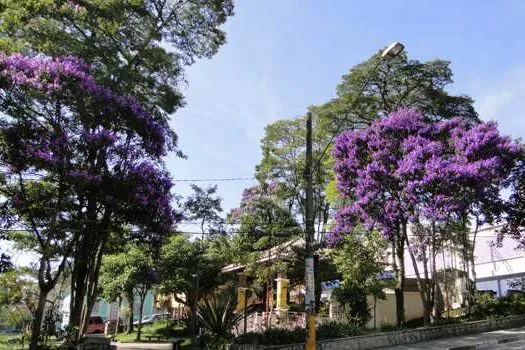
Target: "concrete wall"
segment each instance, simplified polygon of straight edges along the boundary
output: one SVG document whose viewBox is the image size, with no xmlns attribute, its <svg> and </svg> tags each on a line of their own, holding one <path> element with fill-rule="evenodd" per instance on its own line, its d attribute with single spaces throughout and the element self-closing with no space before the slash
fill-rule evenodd
<svg viewBox="0 0 525 350">
<path fill-rule="evenodd" d="M 320 341 L 317 344 L 317 350 L 361 350 L 413 343 L 435 339 L 479 333 L 501 329 L 505 329 L 523 326 L 525 325 L 525 315 L 511 317 L 491 320 L 487 320 L 444 326 L 424 328 L 402 331 L 379 333 L 371 335 Z M 278 346 L 260 346 L 247 344 L 245 345 L 230 345 L 229 350 L 300 350 L 304 349 L 304 344 L 297 344 Z"/>
<path fill-rule="evenodd" d="M 373 301 L 372 297 L 368 297 L 368 303 L 370 307 L 372 318 L 367 325 L 368 328 L 380 327 L 383 324 L 395 325 L 397 320 L 396 313 L 396 306 L 395 295 L 393 291 L 387 290 L 386 293 L 386 299 L 377 301 L 376 309 L 374 314 Z M 407 321 L 417 318 L 423 317 L 423 313 L 424 309 L 419 292 L 404 292 L 405 312 L 405 317 Z M 374 320 L 374 315 L 375 317 L 375 323 Z"/>
</svg>

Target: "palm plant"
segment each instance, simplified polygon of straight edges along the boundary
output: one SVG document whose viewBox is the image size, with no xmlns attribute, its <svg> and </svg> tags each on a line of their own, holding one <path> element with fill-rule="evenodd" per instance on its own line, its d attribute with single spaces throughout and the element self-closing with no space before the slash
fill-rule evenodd
<svg viewBox="0 0 525 350">
<path fill-rule="evenodd" d="M 207 331 L 216 337 L 227 338 L 232 335 L 232 330 L 247 316 L 255 311 L 254 306 L 248 306 L 245 310 L 237 312 L 236 310 L 236 297 L 232 292 L 224 291 L 212 295 L 202 300 L 197 307 L 197 318 L 201 326 Z"/>
</svg>

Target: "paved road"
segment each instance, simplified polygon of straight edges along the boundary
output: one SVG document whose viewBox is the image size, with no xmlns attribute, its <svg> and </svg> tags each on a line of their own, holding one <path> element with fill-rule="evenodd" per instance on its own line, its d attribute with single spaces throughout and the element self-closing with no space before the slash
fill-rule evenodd
<svg viewBox="0 0 525 350">
<path fill-rule="evenodd" d="M 451 338 L 447 338 L 425 342 L 398 346 L 389 348 L 395 350 L 464 350 L 479 350 L 484 349 L 496 350 L 525 349 L 525 327 L 510 329 Z M 118 350 L 143 350 L 147 349 L 156 350 L 169 350 L 172 348 L 171 344 L 163 343 L 114 343 L 111 345 L 116 345 Z"/>
<path fill-rule="evenodd" d="M 525 349 L 525 327 L 497 331 L 451 338 L 447 338 L 419 343 L 403 345 L 392 347 L 389 349 L 402 350 L 427 350 L 431 349 L 435 350 L 439 349 L 458 350 L 468 350 L 491 349 L 497 350 L 512 349 Z"/>
</svg>

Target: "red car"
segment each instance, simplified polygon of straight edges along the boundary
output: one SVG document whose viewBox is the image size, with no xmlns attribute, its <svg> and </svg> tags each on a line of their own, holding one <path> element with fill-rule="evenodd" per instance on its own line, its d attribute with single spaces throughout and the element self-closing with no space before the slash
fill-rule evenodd
<svg viewBox="0 0 525 350">
<path fill-rule="evenodd" d="M 99 334 L 104 333 L 105 327 L 103 319 L 99 316 L 91 316 L 89 320 L 88 326 L 86 334 Z"/>
</svg>

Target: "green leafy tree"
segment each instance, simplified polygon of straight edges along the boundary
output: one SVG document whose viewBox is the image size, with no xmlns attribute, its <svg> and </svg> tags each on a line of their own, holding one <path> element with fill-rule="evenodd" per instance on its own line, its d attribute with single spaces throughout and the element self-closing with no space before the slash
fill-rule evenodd
<svg viewBox="0 0 525 350">
<path fill-rule="evenodd" d="M 105 300 L 111 303 L 116 301 L 118 304 L 118 309 L 116 331 L 118 333 L 121 315 L 120 314 L 123 299 L 126 298 L 129 305 L 133 306 L 133 290 L 128 285 L 128 279 L 125 262 L 123 254 L 113 254 L 104 256 L 102 264 L 100 277 L 101 297 Z M 130 308 L 131 314 L 128 320 L 128 331 L 132 333 L 133 327 L 133 307 Z"/>
<path fill-rule="evenodd" d="M 341 205 L 341 200 L 337 194 L 329 152 L 334 136 L 345 130 L 365 127 L 372 121 L 400 108 L 409 106 L 420 109 L 428 119 L 446 119 L 458 116 L 478 120 L 471 97 L 461 95 L 457 96 L 448 94 L 445 89 L 453 82 L 450 62 L 438 59 L 426 62 L 410 59 L 406 53 L 402 53 L 390 60 L 382 60 L 379 52 L 367 60 L 353 67 L 342 79 L 336 90 L 337 94 L 335 98 L 325 104 L 309 107 L 313 115 L 314 203 L 314 210 L 319 236 L 323 237 L 329 223 L 330 209 Z M 305 198 L 304 193 L 304 175 L 306 134 L 305 129 L 306 119 L 303 115 L 297 118 L 279 120 L 266 126 L 261 145 L 263 157 L 256 169 L 256 176 L 260 181 L 278 183 L 280 187 L 279 195 L 289 211 L 297 217 L 304 217 Z"/>
<path fill-rule="evenodd" d="M 388 246 L 388 242 L 377 232 L 373 231 L 364 231 L 361 236 L 355 235 L 347 236 L 340 246 L 329 251 L 328 254 L 332 259 L 334 265 L 343 278 L 342 286 L 340 290 L 335 289 L 334 294 L 342 306 L 349 321 L 361 325 L 366 324 L 370 317 L 367 296 L 372 296 L 374 299 L 374 307 L 377 299 L 381 299 L 385 298 L 383 290 L 387 283 L 377 277 L 384 272 L 387 266 L 387 257 L 386 250 Z"/>
<path fill-rule="evenodd" d="M 167 148 L 182 156 L 181 152 L 176 148 L 177 138 L 168 123 L 170 114 L 184 104 L 179 88 L 184 81 L 184 68 L 200 58 L 211 58 L 225 42 L 225 33 L 219 28 L 233 13 L 233 0 L 111 0 L 107 1 L 93 0 L 68 1 L 64 0 L 42 0 L 0 1 L 0 51 L 11 52 L 21 52 L 32 55 L 80 57 L 91 66 L 96 82 L 122 95 L 135 96 L 144 107 L 165 129 Z M 79 328 L 84 328 L 96 298 L 97 282 L 100 263 L 105 243 L 100 248 L 98 242 L 107 241 L 105 233 L 116 229 L 97 227 L 98 235 L 93 232 L 81 236 L 73 254 L 73 265 L 71 315 L 71 323 Z M 88 207 L 84 217 L 97 218 L 102 211 L 97 204 Z"/>
<path fill-rule="evenodd" d="M 0 274 L 0 323 L 14 327 L 18 327 L 22 329 L 29 327 L 32 321 L 36 308 L 38 297 L 38 285 L 31 277 L 28 271 L 18 269 L 14 269 L 7 272 Z"/>
<path fill-rule="evenodd" d="M 418 109 L 430 120 L 450 119 L 457 116 L 477 121 L 478 117 L 473 106 L 473 99 L 465 95 L 451 95 L 444 89 L 453 82 L 453 74 L 450 68 L 450 62 L 445 60 L 437 59 L 425 62 L 409 58 L 407 53 L 403 52 L 389 60 L 381 59 L 381 50 L 367 60 L 351 68 L 349 72 L 343 76 L 341 81 L 336 90 L 337 96 L 326 104 L 314 108 L 314 113 L 321 119 L 327 119 L 324 123 L 332 131 L 340 131 L 365 126 L 379 117 L 383 117 L 401 108 L 408 107 Z"/>
<path fill-rule="evenodd" d="M 194 310 L 198 301 L 205 295 L 210 293 L 224 281 L 225 276 L 221 273 L 221 269 L 226 263 L 222 258 L 220 254 L 210 253 L 208 249 L 208 242 L 192 241 L 186 236 L 179 234 L 173 234 L 162 247 L 158 258 L 159 266 L 158 272 L 159 284 L 159 290 L 165 294 L 171 294 L 179 302 Z M 192 334 L 194 334 L 194 329 L 192 329 Z"/>
<path fill-rule="evenodd" d="M 353 325 L 364 327 L 371 318 L 370 309 L 367 298 L 367 289 L 356 281 L 350 280 L 344 280 L 340 286 L 333 291 L 334 296 L 341 305 L 348 322 Z"/>
<path fill-rule="evenodd" d="M 157 271 L 158 267 L 157 262 L 154 258 L 154 252 L 150 246 L 142 244 L 129 244 L 123 252 L 105 257 L 101 277 L 102 296 L 109 301 L 119 300 L 125 295 L 131 310 L 130 314 L 128 332 L 132 332 L 133 328 L 133 307 L 135 295 L 139 297 L 139 310 L 136 340 L 140 342 L 142 323 L 142 315 L 144 303 L 148 292 L 158 283 L 158 278 Z"/>
<path fill-rule="evenodd" d="M 300 237 L 301 229 L 293 215 L 279 198 L 278 193 L 282 189 L 277 183 L 260 183 L 262 184 L 245 189 L 242 195 L 239 207 L 232 210 L 228 217 L 230 223 L 238 225 L 237 231 L 233 234 L 231 248 L 233 252 L 233 263 L 244 264 L 246 272 L 255 277 L 254 284 L 260 288 L 255 288 L 258 295 L 263 297 L 268 308 L 267 297 L 268 291 L 278 270 L 273 267 L 279 263 L 286 254 L 284 250 L 276 247 L 292 239 Z M 265 264 L 260 262 L 266 260 Z"/>
<path fill-rule="evenodd" d="M 141 337 L 142 323 L 144 302 L 148 292 L 158 283 L 158 278 L 156 261 L 153 256 L 153 252 L 148 247 L 142 246 L 133 246 L 125 255 L 127 266 L 126 273 L 128 277 L 127 285 L 133 288 L 133 293 L 139 297 L 139 310 L 136 340 L 140 341 Z"/>
<path fill-rule="evenodd" d="M 119 92 L 136 96 L 141 103 L 158 112 L 171 113 L 183 103 L 179 87 L 183 79 L 184 68 L 194 63 L 196 59 L 212 57 L 226 41 L 225 34 L 219 27 L 233 14 L 233 0 L 107 0 L 79 0 L 75 1 L 55 0 L 38 1 L 28 0 L 14 1 L 2 1 L 0 5 L 0 50 L 8 52 L 35 52 L 53 56 L 70 55 L 82 58 L 93 66 L 97 73 L 98 81 Z"/>
<path fill-rule="evenodd" d="M 210 186 L 206 188 L 202 188 L 192 183 L 191 188 L 193 192 L 186 200 L 184 203 L 185 216 L 191 220 L 195 221 L 200 225 L 203 241 L 206 234 L 219 234 L 224 232 L 223 225 L 224 219 L 219 215 L 223 211 L 222 206 L 222 199 L 216 195 L 217 190 L 217 186 Z"/>
<path fill-rule="evenodd" d="M 263 157 L 262 161 L 256 168 L 256 177 L 263 183 L 272 183 L 278 186 L 272 194 L 275 200 L 281 203 L 281 207 L 293 217 L 297 218 L 304 217 L 306 199 L 304 189 L 305 154 L 306 134 L 305 130 L 306 120 L 305 116 L 296 118 L 280 120 L 266 126 L 265 135 L 261 142 Z M 313 174 L 314 194 L 314 215 L 317 226 L 317 231 L 321 238 L 326 230 L 329 218 L 329 206 L 326 196 L 325 189 L 330 178 L 331 168 L 323 162 L 316 164 Z M 315 119 L 313 129 L 316 130 L 313 139 L 313 160 L 319 160 L 329 137 L 326 129 L 322 129 L 322 125 L 318 124 L 319 119 Z"/>
<path fill-rule="evenodd" d="M 13 265 L 11 261 L 11 257 L 3 251 L 1 250 L 4 248 L 0 249 L 0 274 L 7 271 L 11 270 L 13 267 Z M 0 243 L 1 241 L 6 239 L 6 235 L 0 232 Z"/>
</svg>

